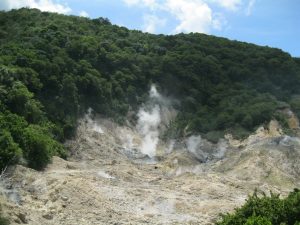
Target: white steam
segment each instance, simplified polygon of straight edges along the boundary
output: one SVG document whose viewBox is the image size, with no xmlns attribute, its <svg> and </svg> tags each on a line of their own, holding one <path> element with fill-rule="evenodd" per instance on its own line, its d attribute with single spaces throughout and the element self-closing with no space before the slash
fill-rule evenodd
<svg viewBox="0 0 300 225">
<path fill-rule="evenodd" d="M 97 175 L 103 178 L 110 179 L 114 179 L 116 178 L 112 176 L 104 171 L 100 170 L 101 171 L 98 171 Z"/>
<path fill-rule="evenodd" d="M 155 157 L 157 145 L 159 141 L 159 137 L 160 131 L 166 124 L 168 124 L 172 117 L 174 117 L 177 115 L 172 110 L 171 104 L 171 100 L 164 97 L 159 93 L 154 85 L 152 85 L 149 92 L 149 100 L 139 111 L 137 115 L 138 117 L 137 130 L 141 136 L 142 140 L 141 144 L 140 149 L 143 154 L 147 155 L 151 158 Z"/>
<path fill-rule="evenodd" d="M 166 153 L 169 154 L 174 150 L 175 144 L 175 140 L 173 139 L 172 138 L 169 142 L 168 148 L 166 149 Z"/>
<path fill-rule="evenodd" d="M 7 188 L 4 182 L 0 180 L 0 195 L 1 195 L 5 196 L 8 200 L 18 205 L 19 205 L 21 201 L 21 197 L 19 193 L 16 189 L 12 188 Z"/>
<path fill-rule="evenodd" d="M 202 145 L 202 140 L 200 134 L 199 136 L 191 135 L 186 141 L 187 150 L 191 153 L 198 159 L 204 161 L 207 159 L 208 155 L 200 149 Z"/>
<path fill-rule="evenodd" d="M 149 92 L 150 98 L 154 98 L 160 100 L 162 99 L 161 95 L 159 94 L 157 90 L 155 85 L 152 85 L 150 89 L 150 94 Z"/>
<path fill-rule="evenodd" d="M 9 201 L 13 202 L 18 205 L 19 205 L 21 201 L 21 197 L 18 191 L 14 188 L 11 185 L 8 181 L 5 176 L 6 174 L 4 173 L 2 174 L 0 174 L 0 196 L 5 196 Z"/>
<path fill-rule="evenodd" d="M 191 153 L 199 160 L 203 162 L 206 162 L 212 160 L 218 160 L 224 158 L 225 155 L 228 149 L 228 143 L 225 139 L 220 139 L 217 144 L 213 144 L 204 139 L 202 139 L 200 135 L 198 136 L 192 135 L 186 139 L 186 145 L 187 151 Z"/>
<path fill-rule="evenodd" d="M 100 125 L 96 123 L 94 123 L 92 127 L 92 130 L 98 133 L 103 134 L 104 132 Z"/>
<path fill-rule="evenodd" d="M 88 128 L 100 134 L 104 134 L 104 132 L 100 125 L 97 121 L 92 119 L 92 110 L 93 109 L 89 108 L 87 114 L 85 116 L 85 120 L 86 118 Z"/>
<path fill-rule="evenodd" d="M 147 155 L 151 158 L 153 158 L 156 154 L 156 148 L 159 141 L 159 126 L 161 122 L 161 110 L 159 105 L 157 104 L 153 104 L 152 102 L 161 100 L 162 98 L 161 96 L 154 85 L 152 85 L 149 93 L 150 99 L 150 101 L 145 105 L 148 107 L 143 107 L 139 110 L 138 114 L 138 118 L 137 129 L 141 136 L 142 137 L 141 150 L 142 153 Z"/>
<path fill-rule="evenodd" d="M 129 133 L 125 133 L 127 134 L 121 134 L 120 137 L 122 143 L 122 147 L 126 149 L 129 149 L 130 150 L 134 148 L 133 137 L 133 135 Z"/>
<path fill-rule="evenodd" d="M 220 159 L 224 158 L 224 157 L 226 153 L 228 148 L 228 144 L 224 139 L 220 139 L 217 146 L 217 150 L 213 155 L 216 159 Z"/>
<path fill-rule="evenodd" d="M 176 102 L 175 99 L 168 98 L 160 94 L 157 89 L 155 85 L 152 85 L 149 92 L 149 99 L 143 107 L 141 107 L 137 115 L 138 117 L 138 122 L 136 127 L 142 139 L 140 149 L 143 154 L 147 155 L 151 158 L 156 156 L 157 145 L 159 144 L 160 138 L 159 140 L 160 133 L 165 131 L 168 127 L 169 123 L 176 117 L 177 111 L 171 106 Z M 174 149 L 175 141 L 171 140 L 169 145 L 165 152 L 169 153 Z"/>
<path fill-rule="evenodd" d="M 299 145 L 300 143 L 300 139 L 296 137 L 291 137 L 286 135 L 280 140 L 279 144 L 283 146 L 291 146 L 295 144 L 295 143 Z"/>
<path fill-rule="evenodd" d="M 189 137 L 186 141 L 187 148 L 189 152 L 196 155 L 197 153 L 197 151 L 201 144 L 201 136 L 195 136 L 193 135 Z"/>
<path fill-rule="evenodd" d="M 199 174 L 203 172 L 203 170 L 201 166 L 202 165 L 198 165 L 194 166 L 179 166 L 176 170 L 174 174 L 175 176 L 179 176 L 186 173 Z"/>
</svg>

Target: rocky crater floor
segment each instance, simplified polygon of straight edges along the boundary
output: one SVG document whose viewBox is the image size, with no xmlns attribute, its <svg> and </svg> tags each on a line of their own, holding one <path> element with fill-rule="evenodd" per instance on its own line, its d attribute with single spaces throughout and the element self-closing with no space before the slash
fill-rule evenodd
<svg viewBox="0 0 300 225">
<path fill-rule="evenodd" d="M 282 135 L 276 121 L 272 121 L 268 129 L 261 128 L 253 135 L 242 142 L 235 141 L 229 136 L 217 144 L 213 144 L 194 136 L 186 140 L 173 140 L 167 143 L 158 142 L 155 157 L 149 157 L 138 149 L 142 141 L 140 136 L 135 129 L 129 126 L 121 127 L 108 120 L 99 120 L 83 119 L 79 128 L 77 137 L 65 144 L 71 149 L 71 154 L 67 161 L 54 156 L 52 163 L 42 173 L 19 165 L 7 171 L 6 177 L 1 179 L 1 204 L 3 213 L 11 219 L 12 224 L 50 225 L 99 224 L 212 224 L 219 218 L 219 214 L 232 211 L 236 207 L 242 205 L 249 194 L 253 192 L 255 188 L 267 192 L 271 190 L 284 196 L 295 187 L 300 187 L 299 177 L 300 171 L 300 139 Z"/>
</svg>

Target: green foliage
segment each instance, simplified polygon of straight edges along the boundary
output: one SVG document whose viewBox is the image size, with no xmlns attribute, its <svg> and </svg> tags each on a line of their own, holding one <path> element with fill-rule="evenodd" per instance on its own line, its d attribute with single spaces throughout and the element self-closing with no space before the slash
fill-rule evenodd
<svg viewBox="0 0 300 225">
<path fill-rule="evenodd" d="M 11 113 L 7 111 L 0 115 L 0 150 L 1 148 L 0 169 L 10 164 L 16 163 L 23 156 L 28 162 L 29 166 L 35 169 L 43 169 L 47 164 L 50 160 L 53 155 L 57 155 L 66 158 L 66 154 L 65 150 L 61 144 L 55 140 L 56 126 L 51 123 L 45 123 L 38 125 L 28 125 L 28 122 L 22 117 Z"/>
<path fill-rule="evenodd" d="M 246 225 L 272 225 L 271 221 L 264 217 L 258 216 L 253 216 L 249 218 L 248 218 L 245 224 Z"/>
<path fill-rule="evenodd" d="M 221 139 L 219 138 L 223 138 L 224 136 L 224 131 L 211 131 L 207 133 L 204 136 L 204 138 L 211 142 L 216 143 Z"/>
<path fill-rule="evenodd" d="M 245 204 L 240 208 L 236 209 L 233 214 L 227 214 L 222 216 L 222 220 L 219 222 L 217 222 L 217 225 L 245 225 L 243 224 L 252 225 L 279 225 L 283 224 L 290 225 L 297 225 L 300 221 L 300 190 L 296 189 L 290 193 L 288 197 L 281 199 L 279 196 L 272 193 L 269 197 L 264 194 L 260 198 L 256 192 L 248 198 Z"/>
<path fill-rule="evenodd" d="M 37 123 L 43 120 L 44 114 L 42 110 L 42 106 L 38 101 L 33 98 L 34 97 L 33 93 L 29 92 L 26 86 L 22 83 L 18 81 L 14 82 L 12 87 L 8 94 L 7 99 L 7 103 L 12 112 L 22 116 L 26 118 L 27 121 L 33 123 Z"/>
<path fill-rule="evenodd" d="M 135 111 L 146 98 L 150 86 L 153 82 L 168 96 L 175 98 L 180 102 L 177 119 L 171 123 L 167 136 L 180 136 L 187 132 L 197 132 L 206 135 L 212 140 L 227 132 L 233 133 L 235 137 L 243 138 L 258 126 L 269 121 L 276 111 L 278 102 L 288 102 L 296 113 L 300 115 L 299 95 L 300 91 L 300 71 L 299 60 L 278 49 L 258 46 L 197 33 L 172 35 L 154 35 L 131 30 L 113 25 L 105 18 L 92 19 L 42 12 L 36 9 L 24 8 L 0 13 L 0 114 L 4 121 L 0 120 L 0 126 L 9 132 L 14 142 L 18 145 L 31 166 L 35 168 L 43 168 L 50 159 L 53 154 L 66 155 L 61 145 L 56 144 L 74 135 L 79 117 L 91 106 L 96 113 L 112 118 L 121 123 L 125 121 L 129 111 Z M 40 141 L 33 137 L 34 131 L 30 131 L 33 124 L 40 127 L 38 134 Z M 32 162 L 40 158 L 41 162 Z M 31 149 L 26 149 L 27 144 Z"/>
<path fill-rule="evenodd" d="M 13 114 L 7 111 L 5 111 L 2 115 L 0 112 L 0 129 L 2 130 L 6 130 L 10 132 L 15 142 L 20 143 L 22 139 L 24 130 L 28 125 L 27 121 L 22 117 L 15 114 Z"/>
<path fill-rule="evenodd" d="M 9 225 L 10 223 L 8 219 L 1 216 L 0 217 L 0 225 Z"/>
<path fill-rule="evenodd" d="M 18 145 L 18 144 L 15 143 L 9 131 L 3 130 L 1 130 L 0 133 L 0 147 L 1 151 L 0 160 L 0 168 L 3 168 L 8 165 L 14 163 L 18 161 L 18 160 L 21 156 L 21 150 Z"/>
<path fill-rule="evenodd" d="M 45 128 L 38 125 L 31 125 L 24 129 L 24 132 L 22 146 L 24 150 L 24 155 L 25 159 L 27 159 L 29 167 L 39 170 L 44 169 L 51 160 L 51 157 L 56 154 L 64 156 L 64 151 L 62 146 L 50 137 L 50 135 Z"/>
</svg>

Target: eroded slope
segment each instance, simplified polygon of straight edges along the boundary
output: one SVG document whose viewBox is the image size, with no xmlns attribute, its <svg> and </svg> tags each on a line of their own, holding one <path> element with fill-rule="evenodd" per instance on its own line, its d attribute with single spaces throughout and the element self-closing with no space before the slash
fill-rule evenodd
<svg viewBox="0 0 300 225">
<path fill-rule="evenodd" d="M 299 187 L 299 166 L 300 144 L 299 139 L 283 136 L 278 132 L 271 132 L 272 126 L 267 130 L 262 129 L 242 143 L 224 140 L 226 149 L 221 158 L 210 156 L 204 163 L 192 153 L 188 151 L 185 140 L 177 140 L 170 153 L 167 144 L 158 144 L 158 157 L 151 159 L 136 149 L 127 149 L 124 140 L 124 134 L 131 134 L 132 146 L 141 142 L 141 137 L 133 127 L 121 127 L 107 120 L 99 120 L 98 124 L 83 120 L 76 139 L 67 143 L 73 152 L 68 161 L 55 157 L 52 164 L 43 172 L 38 172 L 18 165 L 6 179 L 2 181 L 4 193 L 1 198 L 3 211 L 12 219 L 13 224 L 26 223 L 34 225 L 43 224 L 63 224 L 67 225 L 82 224 L 212 224 L 218 217 L 219 213 L 226 212 L 243 203 L 248 194 L 256 188 L 265 191 L 271 190 L 284 195 L 295 187 Z M 204 141 L 198 151 L 209 150 L 216 152 L 216 146 L 208 145 Z"/>
</svg>

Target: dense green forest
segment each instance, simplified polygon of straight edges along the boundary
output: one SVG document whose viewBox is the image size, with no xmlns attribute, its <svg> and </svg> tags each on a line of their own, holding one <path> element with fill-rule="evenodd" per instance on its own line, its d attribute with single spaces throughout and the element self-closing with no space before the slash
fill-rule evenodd
<svg viewBox="0 0 300 225">
<path fill-rule="evenodd" d="M 142 102 L 146 100 L 149 87 L 154 82 L 163 94 L 177 99 L 180 103 L 177 107 L 179 115 L 169 128 L 169 135 L 180 136 L 185 129 L 214 138 L 229 131 L 238 137 L 245 136 L 259 125 L 267 122 L 274 117 L 284 120 L 277 110 L 281 107 L 290 107 L 300 116 L 300 59 L 294 58 L 279 49 L 260 46 L 197 33 L 170 35 L 155 35 L 133 30 L 111 24 L 109 20 L 103 18 L 91 19 L 80 17 L 62 15 L 24 8 L 0 13 L 0 168 L 23 159 L 32 168 L 43 169 L 55 154 L 66 158 L 66 151 L 61 143 L 74 134 L 77 119 L 90 107 L 96 112 L 122 123 L 129 111 L 135 111 Z"/>
<path fill-rule="evenodd" d="M 237 208 L 234 213 L 224 215 L 221 221 L 216 224 L 219 225 L 300 225 L 300 192 L 297 188 L 285 198 L 280 198 L 280 196 L 272 193 L 268 196 L 263 193 L 262 196 L 258 196 L 257 190 L 253 195 L 248 198 L 246 202 L 241 208 Z"/>
</svg>

